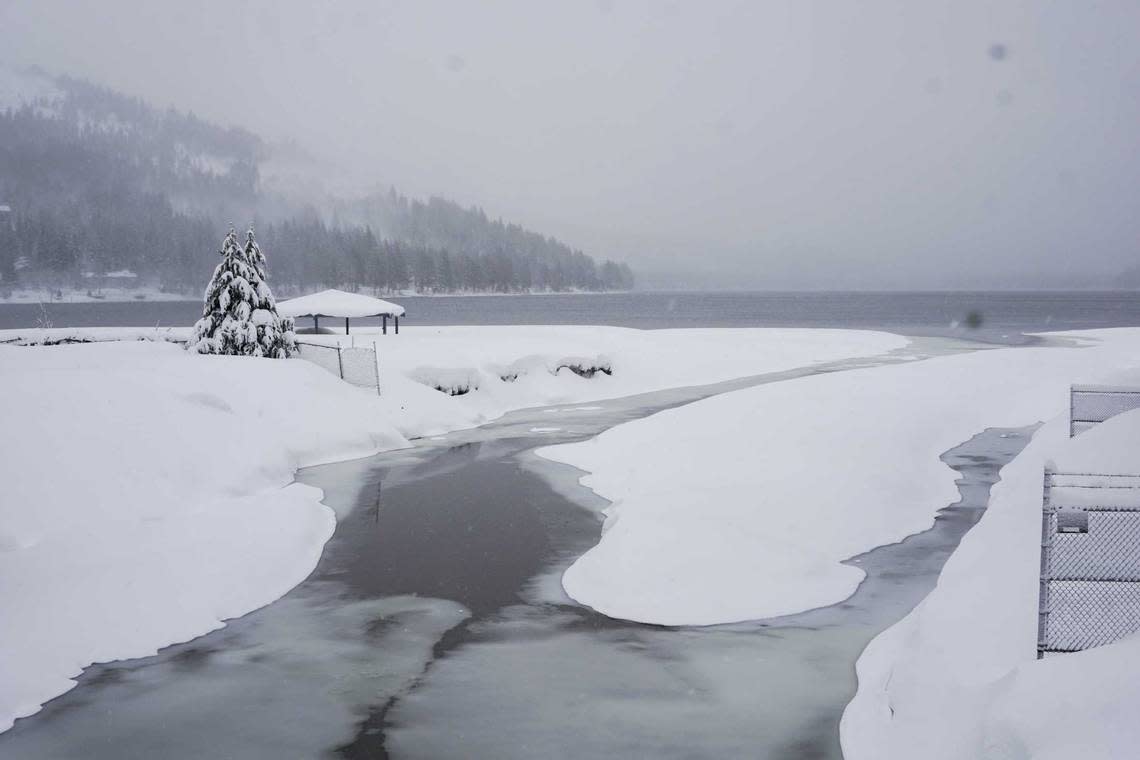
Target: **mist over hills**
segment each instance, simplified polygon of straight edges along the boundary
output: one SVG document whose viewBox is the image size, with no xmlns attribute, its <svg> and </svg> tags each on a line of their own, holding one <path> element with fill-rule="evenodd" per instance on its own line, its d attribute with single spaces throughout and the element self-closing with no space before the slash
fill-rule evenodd
<svg viewBox="0 0 1140 760">
<path fill-rule="evenodd" d="M 127 271 L 166 290 L 196 294 L 215 264 L 218 244 L 229 225 L 253 224 L 269 260 L 274 286 L 283 292 L 321 287 L 362 288 L 385 292 L 413 289 L 423 292 L 503 292 L 630 289 L 634 277 L 628 266 L 607 261 L 602 263 L 558 240 L 487 216 L 480 208 L 464 208 L 443 198 L 411 199 L 390 188 L 348 198 L 327 194 L 314 160 L 296 145 L 271 144 L 249 130 L 220 126 L 173 109 L 159 110 L 146 102 L 79 79 L 0 68 L 0 290 L 29 285 L 84 288 L 108 273 Z"/>
</svg>

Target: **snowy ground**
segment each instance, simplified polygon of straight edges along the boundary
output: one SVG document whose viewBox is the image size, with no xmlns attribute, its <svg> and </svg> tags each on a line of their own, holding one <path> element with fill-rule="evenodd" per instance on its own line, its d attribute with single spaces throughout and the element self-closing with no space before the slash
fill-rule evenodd
<svg viewBox="0 0 1140 760">
<path fill-rule="evenodd" d="M 954 474 L 937 459 L 940 453 L 987 427 L 1018 427 L 1047 420 L 1025 452 L 1004 469 L 988 512 L 946 565 L 936 591 L 904 621 L 879 637 L 859 660 L 859 694 L 844 716 L 844 755 L 853 760 L 928 758 L 1113 758 L 1133 756 L 1140 741 L 1134 715 L 1140 708 L 1140 638 L 1084 654 L 1034 662 L 1042 465 L 1049 458 L 1063 468 L 1140 473 L 1140 412 L 1121 416 L 1071 441 L 1067 437 L 1068 386 L 1074 382 L 1140 383 L 1140 329 L 1120 329 L 1056 336 L 1081 346 L 1002 349 L 812 377 L 733 392 L 614 428 L 591 441 L 544 449 L 539 454 L 587 470 L 583 482 L 610 501 L 600 543 L 565 572 L 563 583 L 570 596 L 611 616 L 661 624 L 711 624 L 778 615 L 841 601 L 860 583 L 862 572 L 839 561 L 930 526 L 936 511 L 955 499 Z"/>
<path fill-rule="evenodd" d="M 1043 466 L 1050 460 L 1063 472 L 1140 473 L 1140 411 L 1122 414 L 1070 440 L 1066 414 L 1054 415 L 1017 459 L 1003 469 L 986 514 L 946 564 L 936 589 L 905 619 L 872 642 L 858 662 L 859 693 L 844 715 L 842 736 L 845 756 L 853 760 L 900 760 L 920 756 L 937 760 L 988 758 L 994 760 L 1044 760 L 1136 757 L 1140 742 L 1140 636 L 1101 648 L 1037 661 L 1035 657 Z M 1115 372 L 1098 359 L 1082 375 L 1109 382 L 1140 387 L 1140 352 L 1131 330 L 1105 336 L 1107 345 L 1117 345 L 1120 357 Z"/>
<path fill-rule="evenodd" d="M 88 663 L 149 655 L 161 646 L 200 635 L 277 598 L 309 573 L 333 527 L 333 514 L 319 503 L 320 491 L 291 483 L 297 468 L 407 445 L 407 439 L 476 425 L 514 408 L 585 401 L 721 380 L 899 349 L 906 339 L 880 333 L 814 330 L 636 330 L 590 327 L 410 328 L 379 339 L 384 396 L 352 387 L 309 362 L 193 356 L 165 340 L 175 336 L 122 331 L 130 341 L 44 347 L 0 346 L 0 417 L 6 425 L 0 444 L 4 496 L 0 503 L 0 730 L 74 684 L 71 679 Z M 478 390 L 452 398 L 428 385 L 458 374 L 477 380 Z M 606 366 L 613 372 L 584 379 L 563 366 L 568 364 Z M 17 338 L 43 339 L 36 331 L 0 331 L 0 343 Z M 71 331 L 69 338 L 114 337 L 115 330 Z"/>
</svg>

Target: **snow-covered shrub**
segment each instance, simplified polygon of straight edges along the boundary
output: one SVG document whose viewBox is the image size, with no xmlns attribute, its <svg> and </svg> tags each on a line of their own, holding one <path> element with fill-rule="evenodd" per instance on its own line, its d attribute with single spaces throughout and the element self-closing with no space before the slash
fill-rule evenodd
<svg viewBox="0 0 1140 760">
<path fill-rule="evenodd" d="M 464 395 L 480 387 L 480 380 L 479 373 L 469 368 L 450 368 L 419 367 L 408 374 L 413 380 L 450 396 L 457 396 Z"/>
<path fill-rule="evenodd" d="M 296 352 L 293 319 L 278 317 L 274 297 L 267 283 L 266 260 L 254 238 L 253 229 L 248 230 L 245 248 L 240 247 L 235 233 L 232 228 L 224 239 L 221 252 L 222 261 L 217 267 L 206 290 L 203 316 L 195 325 L 187 347 L 200 353 L 287 358 Z"/>
<path fill-rule="evenodd" d="M 547 361 L 544 357 L 537 355 L 530 355 L 518 359 L 507 365 L 492 364 L 487 366 L 487 370 L 505 382 L 515 382 L 520 378 L 547 367 Z"/>
<path fill-rule="evenodd" d="M 608 376 L 613 374 L 612 364 L 607 358 L 599 357 L 592 359 L 581 357 L 565 357 L 555 362 L 550 372 L 556 375 L 564 368 L 583 378 L 592 378 L 599 372 Z"/>
</svg>

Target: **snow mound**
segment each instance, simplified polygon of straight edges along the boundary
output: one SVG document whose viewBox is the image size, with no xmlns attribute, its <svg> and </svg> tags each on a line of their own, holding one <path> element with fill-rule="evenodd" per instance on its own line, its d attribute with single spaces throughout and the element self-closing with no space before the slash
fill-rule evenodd
<svg viewBox="0 0 1140 760">
<path fill-rule="evenodd" d="M 0 421 L 0 471 L 6 487 L 0 502 L 0 731 L 74 685 L 73 679 L 90 662 L 145 656 L 168 644 L 193 638 L 284 594 L 311 571 L 333 526 L 333 515 L 319 503 L 319 491 L 291 484 L 296 468 L 408 445 L 408 438 L 434 436 L 485 422 L 516 408 L 567 404 L 713 382 L 820 362 L 877 354 L 905 346 L 908 340 L 890 334 L 834 330 L 639 330 L 599 327 L 421 327 L 386 336 L 353 334 L 357 344 L 374 339 L 380 355 L 383 396 L 351 386 L 309 362 L 196 355 L 168 342 L 186 339 L 187 329 L 101 328 L 0 331 L 0 342 L 80 343 L 29 348 L 0 344 Z M 586 380 L 569 371 L 551 371 L 561 357 L 616 357 L 622 371 Z M 479 387 L 480 391 L 451 398 L 420 381 L 446 388 Z M 516 382 L 505 382 L 491 367 L 517 369 Z M 345 337 L 314 336 L 313 341 L 350 343 Z M 426 370 L 445 362 L 455 370 Z"/>
<path fill-rule="evenodd" d="M 73 685 L 72 680 L 88 663 L 152 655 L 161 646 L 201 635 L 282 595 L 311 572 L 335 523 L 318 490 L 290 483 L 297 467 L 408 444 L 386 420 L 385 408 L 308 363 L 193 355 L 172 344 L 145 341 L 30 348 L 0 345 L 0 414 L 7 430 L 0 443 L 5 489 L 0 515 L 0 730 Z"/>
<path fill-rule="evenodd" d="M 609 376 L 613 375 L 613 368 L 612 363 L 608 358 L 602 357 L 589 358 L 585 357 L 563 357 L 555 362 L 551 370 L 556 375 L 563 369 L 567 369 L 580 377 L 589 379 L 599 373 Z"/>
<path fill-rule="evenodd" d="M 1140 410 L 1121 414 L 1076 437 L 1068 438 L 1067 387 L 1069 381 L 1140 385 L 1135 357 L 1140 349 L 1140 330 L 1116 330 L 1080 334 L 1098 337 L 1099 347 L 1076 350 L 1087 362 L 1072 369 L 1056 392 L 1055 410 L 1022 453 L 1002 470 L 985 514 L 944 566 L 936 589 L 904 619 L 872 641 L 858 661 L 859 691 L 844 714 L 841 733 L 845 756 L 851 760 L 901 760 L 920 756 L 934 760 L 1030 760 L 1133 757 L 1140 742 L 1140 726 L 1134 718 L 1140 707 L 1140 642 L 1136 636 L 1096 650 L 1035 660 L 1043 467 L 1050 462 L 1061 471 L 1140 474 Z"/>
<path fill-rule="evenodd" d="M 1089 347 L 1007 348 L 801 378 L 728 393 L 618 426 L 589 441 L 540 449 L 537 454 L 587 471 L 581 482 L 610 501 L 599 543 L 564 572 L 563 584 L 569 596 L 611 617 L 665 625 L 711 625 L 790 614 L 844 600 L 861 582 L 864 572 L 843 562 L 848 558 L 932 527 L 936 512 L 957 499 L 956 473 L 940 460 L 941 454 L 989 427 L 1023 427 L 1054 416 L 1067 409 L 1069 382 L 1099 368 L 1120 367 L 1140 350 L 1140 330 L 1098 332 Z M 662 454 L 663 442 L 672 442 L 671 453 Z M 964 619 L 976 617 L 960 609 Z"/>
<path fill-rule="evenodd" d="M 409 375 L 413 380 L 450 396 L 461 396 L 476 390 L 480 387 L 480 373 L 473 369 L 467 368 L 446 368 L 420 367 L 411 371 Z"/>
<path fill-rule="evenodd" d="M 40 328 L 3 331 L 0 335 L 0 343 L 4 343 L 22 346 L 49 346 L 66 344 L 123 341 L 150 341 L 180 343 L 185 343 L 190 331 L 185 328 L 148 328 Z"/>
</svg>

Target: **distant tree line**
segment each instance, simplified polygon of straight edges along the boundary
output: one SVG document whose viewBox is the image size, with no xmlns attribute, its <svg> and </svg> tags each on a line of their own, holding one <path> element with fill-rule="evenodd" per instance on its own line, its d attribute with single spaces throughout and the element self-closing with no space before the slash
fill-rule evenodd
<svg viewBox="0 0 1140 760">
<path fill-rule="evenodd" d="M 295 219 L 257 229 L 269 257 L 273 279 L 302 286 L 363 287 L 379 290 L 414 289 L 421 292 L 501 292 L 630 289 L 634 279 L 628 267 L 608 261 L 599 266 L 587 255 L 569 250 L 556 252 L 513 248 L 505 243 L 475 250 L 379 237 L 369 227 L 353 226 L 331 227 L 316 219 Z"/>
<path fill-rule="evenodd" d="M 560 242 L 436 197 L 422 203 L 391 192 L 335 203 L 329 219 L 311 208 L 267 211 L 258 165 L 270 151 L 257 136 L 239 129 L 223 129 L 188 114 L 154 109 L 143 102 L 80 81 L 60 78 L 55 82 L 64 95 L 0 113 L 0 206 L 11 206 L 11 212 L 0 211 L 0 289 L 21 283 L 84 286 L 84 275 L 127 269 L 170 290 L 188 292 L 201 288 L 217 262 L 215 254 L 228 225 L 254 222 L 277 290 L 337 287 L 347 289 L 497 292 L 629 289 L 634 283 L 629 267 L 612 262 L 600 263 Z"/>
</svg>

